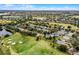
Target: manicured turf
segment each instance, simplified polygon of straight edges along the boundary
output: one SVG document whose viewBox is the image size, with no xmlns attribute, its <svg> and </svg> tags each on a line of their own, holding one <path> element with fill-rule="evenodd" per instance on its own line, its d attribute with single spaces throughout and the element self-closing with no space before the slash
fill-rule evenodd
<svg viewBox="0 0 79 59">
<path fill-rule="evenodd" d="M 3 42 L 4 42 L 5 46 L 9 46 L 10 47 L 10 51 L 12 51 L 11 54 L 16 53 L 15 54 L 29 55 L 27 54 L 34 55 L 50 55 L 48 54 L 52 55 L 50 54 L 55 55 L 61 55 L 62 53 L 62 55 L 66 53 L 63 53 L 56 49 L 51 47 L 48 41 L 42 39 L 42 40 L 37 41 L 35 40 L 36 38 L 31 36 L 23 35 L 19 33 L 16 33 L 11 36 L 7 38 L 5 38 Z M 13 42 L 16 42 L 16 44 L 12 45 Z M 10 42 L 11 40 L 11 43 L 8 44 L 8 42 Z M 21 41 L 23 43 L 18 43 Z M 12 53 L 12 52 L 13 52 L 13 53 Z"/>
<path fill-rule="evenodd" d="M 66 28 L 69 26 L 71 26 L 73 30 L 79 29 L 78 27 L 70 24 L 58 23 L 51 22 L 48 24 L 52 25 L 56 25 L 54 24 L 59 25 L 61 25 L 65 27 Z"/>
<path fill-rule="evenodd" d="M 0 24 L 8 24 L 14 22 L 12 23 L 16 23 L 16 21 L 8 20 L 0 20 Z"/>
<path fill-rule="evenodd" d="M 79 16 L 77 15 L 73 16 L 70 17 L 72 17 L 79 18 Z"/>
</svg>

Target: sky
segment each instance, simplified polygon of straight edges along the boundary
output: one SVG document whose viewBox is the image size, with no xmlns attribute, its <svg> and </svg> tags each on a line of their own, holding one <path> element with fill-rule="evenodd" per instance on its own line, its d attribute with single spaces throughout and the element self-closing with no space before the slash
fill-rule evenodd
<svg viewBox="0 0 79 59">
<path fill-rule="evenodd" d="M 0 10 L 79 10 L 79 4 L 0 4 Z"/>
</svg>

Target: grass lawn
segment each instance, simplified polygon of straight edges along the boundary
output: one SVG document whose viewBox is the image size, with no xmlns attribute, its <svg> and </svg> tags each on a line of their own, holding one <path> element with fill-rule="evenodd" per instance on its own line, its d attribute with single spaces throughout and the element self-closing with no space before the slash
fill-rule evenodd
<svg viewBox="0 0 79 59">
<path fill-rule="evenodd" d="M 12 51 L 11 54 L 15 53 L 15 54 L 18 53 L 16 54 L 27 55 L 52 55 L 50 54 L 55 55 L 63 55 L 66 53 L 63 53 L 56 49 L 51 47 L 48 41 L 44 40 L 37 41 L 35 40 L 36 38 L 35 37 L 23 35 L 19 33 L 16 33 L 11 36 L 7 38 L 5 38 L 3 42 L 4 42 L 5 46 L 9 46 L 11 48 L 8 50 Z M 13 42 L 16 42 L 16 44 L 12 45 Z M 20 42 L 22 43 L 19 43 Z M 6 47 L 6 49 L 7 49 L 7 48 Z M 3 51 L 4 51 L 4 50 L 3 49 Z M 12 53 L 12 52 L 13 52 L 14 53 Z"/>
<path fill-rule="evenodd" d="M 8 20 L 0 20 L 0 24 L 8 24 L 14 22 L 12 23 L 16 23 L 16 21 Z"/>
<path fill-rule="evenodd" d="M 64 26 L 66 28 L 69 26 L 71 26 L 73 30 L 79 29 L 78 27 L 70 24 L 58 23 L 51 22 L 48 24 L 53 25 L 55 24 Z"/>
<path fill-rule="evenodd" d="M 79 15 L 74 16 L 76 15 L 70 17 L 72 17 L 79 18 Z"/>
</svg>

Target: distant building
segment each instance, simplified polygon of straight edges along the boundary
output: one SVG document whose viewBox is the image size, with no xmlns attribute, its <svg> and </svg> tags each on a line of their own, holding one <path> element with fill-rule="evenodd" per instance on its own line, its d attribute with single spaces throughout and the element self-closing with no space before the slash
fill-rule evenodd
<svg viewBox="0 0 79 59">
<path fill-rule="evenodd" d="M 7 15 L 2 17 L 4 19 L 24 19 L 24 16 L 20 16 L 16 15 L 15 16 L 13 15 L 9 16 L 11 15 Z M 25 20 L 27 17 L 26 15 Z"/>
<path fill-rule="evenodd" d="M 42 20 L 47 19 L 44 17 L 33 17 L 33 19 Z"/>
</svg>

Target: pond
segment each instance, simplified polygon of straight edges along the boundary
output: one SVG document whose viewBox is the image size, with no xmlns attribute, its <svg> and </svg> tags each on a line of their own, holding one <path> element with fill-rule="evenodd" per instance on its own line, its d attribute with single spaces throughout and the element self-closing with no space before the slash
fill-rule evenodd
<svg viewBox="0 0 79 59">
<path fill-rule="evenodd" d="M 2 29 L 1 31 L 0 29 L 0 37 L 3 36 L 8 35 L 12 35 L 12 33 L 3 28 Z"/>
</svg>

